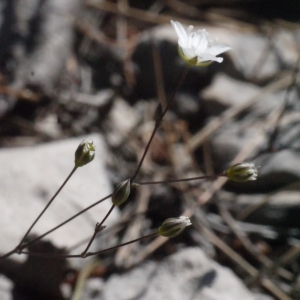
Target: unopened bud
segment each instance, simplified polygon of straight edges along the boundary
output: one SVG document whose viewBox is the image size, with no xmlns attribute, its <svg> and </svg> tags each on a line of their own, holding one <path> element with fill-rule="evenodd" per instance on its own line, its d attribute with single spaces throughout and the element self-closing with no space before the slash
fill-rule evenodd
<svg viewBox="0 0 300 300">
<path fill-rule="evenodd" d="M 128 199 L 130 192 L 131 187 L 130 184 L 130 179 L 127 179 L 127 180 L 117 185 L 112 195 L 112 201 L 115 206 L 118 206 L 122 204 Z"/>
<path fill-rule="evenodd" d="M 189 218 L 184 216 L 181 216 L 177 218 L 170 218 L 164 221 L 160 227 L 159 226 L 158 232 L 160 235 L 171 238 L 175 237 L 182 233 L 184 229 L 192 224 Z"/>
<path fill-rule="evenodd" d="M 230 180 L 238 182 L 243 182 L 251 180 L 256 180 L 257 178 L 258 173 L 257 169 L 253 163 L 238 163 L 240 164 L 235 164 L 235 165 L 226 170 L 226 175 Z"/>
<path fill-rule="evenodd" d="M 94 159 L 95 155 L 95 149 L 92 141 L 83 140 L 78 147 L 75 153 L 75 163 L 76 167 L 81 167 L 89 163 Z"/>
</svg>

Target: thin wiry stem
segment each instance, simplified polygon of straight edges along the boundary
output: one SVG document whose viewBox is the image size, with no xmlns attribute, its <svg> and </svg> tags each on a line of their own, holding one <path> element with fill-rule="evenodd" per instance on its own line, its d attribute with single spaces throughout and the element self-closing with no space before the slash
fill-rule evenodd
<svg viewBox="0 0 300 300">
<path fill-rule="evenodd" d="M 147 235 L 118 245 L 101 250 L 94 252 L 88 252 L 85 257 L 93 256 L 106 252 L 114 250 L 119 248 L 136 242 L 141 240 L 146 239 L 153 237 L 158 236 L 158 232 L 156 230 L 155 232 Z M 39 257 L 56 258 L 82 258 L 82 254 L 77 254 L 71 255 L 73 254 L 54 253 L 40 253 L 24 251 L 20 251 L 21 254 L 25 254 L 29 256 Z"/>
<path fill-rule="evenodd" d="M 66 184 L 75 172 L 77 170 L 77 166 L 74 166 L 74 167 L 63 183 L 57 191 L 49 201 L 45 207 L 32 224 L 27 231 L 21 240 L 18 246 L 17 245 L 17 249 L 21 249 L 21 247 L 24 241 L 27 237 L 31 231 L 32 229 L 45 212 L 49 207 Z"/>
<path fill-rule="evenodd" d="M 181 76 L 177 86 L 168 103 L 166 107 L 159 118 L 157 119 L 150 138 L 146 146 L 143 154 L 140 160 L 136 170 L 134 174 L 131 178 L 131 182 L 133 183 L 137 176 L 140 170 L 147 153 L 149 149 L 155 134 L 159 126 L 165 115 L 169 109 L 176 95 L 184 80 L 190 68 L 190 65 L 187 65 Z"/>
<path fill-rule="evenodd" d="M 102 228 L 102 226 L 109 216 L 115 207 L 115 205 L 113 204 L 108 212 L 101 222 L 99 224 L 97 223 L 95 227 L 94 233 L 87 246 L 86 249 L 82 252 L 81 256 L 85 258 L 90 247 L 95 238 L 98 233 Z"/>
<path fill-rule="evenodd" d="M 16 249 L 14 249 L 10 251 L 0 257 L 0 260 L 8 257 L 14 254 L 15 252 L 16 254 Z"/>
<path fill-rule="evenodd" d="M 128 242 L 123 243 L 116 246 L 111 247 L 106 249 L 97 251 L 95 252 L 91 252 L 87 253 L 87 256 L 91 256 L 95 255 L 109 251 L 125 246 L 136 242 L 141 240 L 146 239 L 153 237 L 158 236 L 158 235 L 157 231 L 153 233 L 136 239 L 132 240 Z"/>
<path fill-rule="evenodd" d="M 30 241 L 24 245 L 24 248 L 28 245 L 33 243 L 41 239 L 47 235 L 58 229 L 71 221 L 79 216 L 97 205 L 106 200 L 112 196 L 112 194 L 110 194 L 94 203 L 86 208 L 82 210 L 76 214 L 60 224 L 43 234 Z"/>
<path fill-rule="evenodd" d="M 129 217 L 127 217 L 116 224 L 113 225 L 108 228 L 104 228 L 107 229 L 101 234 L 104 235 L 108 235 L 108 234 L 117 230 L 118 232 L 120 228 L 121 229 L 132 220 L 143 215 L 144 217 L 145 213 L 138 212 L 133 214 Z M 73 245 L 67 248 L 66 247 L 66 252 L 69 253 L 79 247 L 85 244 L 90 241 L 90 236 L 85 238 Z"/>
<path fill-rule="evenodd" d="M 213 175 L 205 176 L 207 175 L 202 176 L 186 178 L 179 179 L 175 179 L 160 181 L 139 182 L 134 183 L 134 186 L 145 185 L 161 184 L 170 183 L 182 182 L 198 180 L 208 180 L 215 179 L 222 176 L 227 176 L 223 173 L 215 175 Z"/>
<path fill-rule="evenodd" d="M 111 194 L 93 204 L 70 218 L 52 229 L 32 240 L 24 244 L 24 241 L 34 226 L 38 221 L 51 204 L 70 178 L 74 173 L 77 169 L 76 165 L 70 174 L 56 193 L 50 200 L 47 205 L 30 227 L 26 233 L 17 247 L 13 250 L 7 253 L 0 257 L 0 259 L 7 257 L 15 253 L 25 253 L 25 251 L 22 251 L 26 246 L 35 242 L 41 239 L 74 219 L 85 212 L 101 202 L 111 197 L 113 195 Z M 136 170 L 134 174 L 131 178 L 131 183 L 133 183 L 137 176 L 140 170 L 144 160 L 148 152 L 153 139 L 155 134 L 158 129 L 160 124 L 171 105 L 190 68 L 189 64 L 184 71 L 181 76 L 178 84 L 167 105 L 161 115 L 156 121 L 156 123 L 149 140 L 146 146 L 143 154 L 140 160 Z M 91 244 L 96 236 L 98 231 L 95 230 L 94 234 L 85 250 L 81 255 L 69 256 L 67 257 L 83 257 L 87 256 L 87 252 Z M 114 204 L 110 210 L 100 224 L 97 224 L 96 228 L 100 228 L 112 211 L 114 207 Z"/>
<path fill-rule="evenodd" d="M 15 253 L 23 249 L 29 245 L 39 240 L 53 232 L 71 221 L 79 216 L 97 205 L 106 200 L 112 196 L 112 194 L 110 194 L 94 203 L 86 208 L 82 210 L 76 214 L 60 224 L 43 234 L 24 244 L 20 247 L 21 248 L 16 248 L 5 254 L 0 257 L 0 260 L 10 256 Z M 22 252 L 23 251 L 19 252 L 22 253 Z"/>
</svg>

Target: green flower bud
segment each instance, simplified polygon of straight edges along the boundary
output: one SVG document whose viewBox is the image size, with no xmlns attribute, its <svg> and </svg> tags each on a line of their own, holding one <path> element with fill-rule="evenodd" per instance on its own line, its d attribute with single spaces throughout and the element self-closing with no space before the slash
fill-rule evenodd
<svg viewBox="0 0 300 300">
<path fill-rule="evenodd" d="M 75 152 L 75 166 L 77 167 L 81 167 L 89 163 L 94 159 L 95 153 L 95 149 L 93 143 L 93 141 L 83 140 L 80 144 Z"/>
<path fill-rule="evenodd" d="M 112 195 L 112 201 L 115 206 L 118 206 L 122 204 L 128 199 L 130 192 L 131 187 L 130 180 L 131 179 L 127 179 L 127 180 L 117 185 Z"/>
<path fill-rule="evenodd" d="M 225 174 L 230 180 L 238 182 L 243 182 L 251 180 L 256 180 L 257 178 L 257 169 L 253 163 L 238 163 L 228 169 L 227 169 Z"/>
<path fill-rule="evenodd" d="M 175 237 L 182 233 L 182 232 L 185 228 L 186 227 L 191 225 L 192 224 L 189 218 L 184 216 L 181 216 L 177 218 L 170 218 L 164 221 L 160 227 L 159 226 L 158 232 L 160 235 L 171 238 Z"/>
</svg>

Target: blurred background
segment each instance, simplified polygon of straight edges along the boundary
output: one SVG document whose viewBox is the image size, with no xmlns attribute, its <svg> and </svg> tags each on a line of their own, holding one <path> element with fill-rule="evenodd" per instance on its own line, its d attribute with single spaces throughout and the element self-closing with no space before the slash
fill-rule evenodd
<svg viewBox="0 0 300 300">
<path fill-rule="evenodd" d="M 32 234 L 42 234 L 102 197 L 108 195 L 117 184 L 132 177 L 154 127 L 154 113 L 158 103 L 165 104 L 177 87 L 179 79 L 186 65 L 177 52 L 177 36 L 169 20 L 179 21 L 186 27 L 191 24 L 197 29 L 205 28 L 213 38 L 234 48 L 223 55 L 224 63 L 214 63 L 207 68 L 191 67 L 153 141 L 136 182 L 166 180 L 218 174 L 236 162 L 250 161 L 259 166 L 258 180 L 244 183 L 226 182 L 225 178 L 203 181 L 193 181 L 142 186 L 131 193 L 129 201 L 111 216 L 107 227 L 94 243 L 95 251 L 138 238 L 158 227 L 166 218 L 179 216 L 188 210 L 193 224 L 181 236 L 170 240 L 158 238 L 143 241 L 100 255 L 97 260 L 40 258 L 14 255 L 0 261 L 0 299 L 99 299 L 103 300 L 156 299 L 226 299 L 235 300 L 300 299 L 300 104 L 299 97 L 300 33 L 300 2 L 295 0 L 133 0 L 104 1 L 89 0 L 0 0 L 0 192 L 1 218 L 0 235 L 0 255 L 12 249 L 72 169 L 75 149 L 82 139 L 93 139 L 96 145 L 96 160 L 80 172 L 65 188 L 57 204 L 33 230 Z M 96 224 L 111 206 L 109 200 L 102 206 L 90 210 L 76 223 L 72 223 L 33 245 L 28 251 L 50 253 L 63 251 L 74 254 L 81 253 Z"/>
</svg>

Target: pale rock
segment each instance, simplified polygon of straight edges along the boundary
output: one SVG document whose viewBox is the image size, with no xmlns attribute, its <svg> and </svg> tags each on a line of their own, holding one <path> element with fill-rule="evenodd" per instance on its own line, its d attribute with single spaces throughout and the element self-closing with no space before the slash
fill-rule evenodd
<svg viewBox="0 0 300 300">
<path fill-rule="evenodd" d="M 111 147 L 120 147 L 128 137 L 130 133 L 137 125 L 139 121 L 139 117 L 134 108 L 127 104 L 124 100 L 120 98 L 116 98 L 114 102 L 111 110 L 109 114 L 107 122 L 105 124 L 107 131 L 107 136 L 106 136 L 108 143 Z"/>
<path fill-rule="evenodd" d="M 200 96 L 204 102 L 205 110 L 210 114 L 218 114 L 228 108 L 235 106 L 240 106 L 246 104 L 250 99 L 258 94 L 261 90 L 260 88 L 255 86 L 255 85 L 244 82 L 238 81 L 228 76 L 223 73 L 216 75 L 211 85 L 210 85 L 201 92 Z"/>
<path fill-rule="evenodd" d="M 11 281 L 2 275 L 0 277 L 0 299 L 3 300 L 11 300 L 10 291 L 11 290 L 13 285 Z"/>
<path fill-rule="evenodd" d="M 262 117 L 269 114 L 273 110 L 282 107 L 284 99 L 285 93 L 280 92 L 274 93 L 265 93 L 262 88 L 250 83 L 234 79 L 223 73 L 221 73 L 216 75 L 211 85 L 204 89 L 200 94 L 200 96 L 204 102 L 204 108 L 207 114 L 218 114 L 231 107 L 240 107 L 245 106 L 245 110 L 251 112 L 251 119 Z M 292 97 L 291 105 L 297 106 L 296 97 Z"/>
<path fill-rule="evenodd" d="M 148 262 L 122 275 L 112 275 L 104 285 L 102 296 L 98 299 L 105 300 L 127 300 L 131 299 L 144 300 L 156 299 L 173 300 L 180 300 L 184 299 L 191 300 L 195 299 L 208 300 L 241 300 L 254 300 L 263 299 L 254 296 L 244 285 L 230 269 L 221 266 L 217 263 L 208 258 L 200 248 L 188 248 L 166 258 L 161 262 Z"/>
<path fill-rule="evenodd" d="M 96 153 L 94 161 L 77 170 L 46 212 L 33 228 L 32 233 L 41 234 L 56 226 L 86 207 L 111 193 L 111 187 L 106 173 L 105 164 L 106 151 L 102 136 L 93 135 L 29 147 L 9 149 L 1 149 L 0 154 L 1 167 L 0 172 L 0 209 L 1 213 L 0 222 L 0 234 L 1 246 L 0 253 L 3 254 L 17 246 L 26 231 L 60 186 L 74 167 L 74 153 L 81 141 L 85 139 L 92 139 L 96 147 Z M 60 247 L 69 247 L 93 234 L 95 224 L 103 218 L 111 206 L 110 200 L 108 199 L 43 239 L 49 239 L 56 245 Z M 118 211 L 114 211 L 107 220 L 106 225 L 112 224 L 116 219 Z"/>
</svg>

